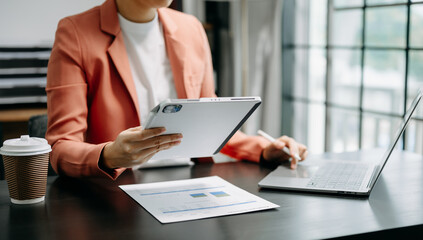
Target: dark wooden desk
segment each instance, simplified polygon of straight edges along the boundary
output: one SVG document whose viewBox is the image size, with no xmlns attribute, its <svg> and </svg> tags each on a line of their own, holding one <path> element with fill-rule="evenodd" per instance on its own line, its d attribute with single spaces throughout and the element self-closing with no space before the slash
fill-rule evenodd
<svg viewBox="0 0 423 240">
<path fill-rule="evenodd" d="M 357 238 L 367 237 L 371 238 L 396 237 L 406 238 L 423 236 L 423 160 L 421 155 L 401 152 L 395 152 L 369 198 L 356 198 L 317 194 L 258 189 L 257 184 L 270 170 L 251 163 L 228 163 L 136 171 L 126 171 L 116 182 L 106 179 L 88 179 L 82 180 L 60 177 L 49 177 L 45 203 L 27 206 L 14 205 L 10 203 L 6 182 L 0 180 L 0 239 L 144 239 L 312 239 L 318 239 L 338 237 Z M 238 186 L 256 195 L 280 205 L 279 209 L 171 224 L 161 224 L 133 200 L 117 187 L 121 184 L 142 183 L 202 177 L 211 175 L 217 175 Z"/>
</svg>

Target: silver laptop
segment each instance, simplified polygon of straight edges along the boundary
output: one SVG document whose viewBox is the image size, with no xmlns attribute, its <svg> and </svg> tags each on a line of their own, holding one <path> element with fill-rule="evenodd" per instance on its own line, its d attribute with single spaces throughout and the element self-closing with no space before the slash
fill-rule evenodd
<svg viewBox="0 0 423 240">
<path fill-rule="evenodd" d="M 380 156 L 380 160 L 376 161 L 361 161 L 339 160 L 313 160 L 306 164 L 299 164 L 296 170 L 292 170 L 286 166 L 280 166 L 259 182 L 259 187 L 304 191 L 360 195 L 369 195 L 400 137 L 404 131 L 410 119 L 422 98 L 422 90 L 419 90 L 418 94 L 407 111 L 391 144 L 384 154 Z"/>
</svg>

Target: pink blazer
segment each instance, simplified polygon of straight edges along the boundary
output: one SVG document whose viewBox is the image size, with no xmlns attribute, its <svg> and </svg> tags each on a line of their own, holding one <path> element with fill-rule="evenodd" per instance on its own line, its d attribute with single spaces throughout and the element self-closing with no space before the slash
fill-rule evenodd
<svg viewBox="0 0 423 240">
<path fill-rule="evenodd" d="M 108 176 L 115 180 L 125 169 L 115 169 L 107 173 L 99 168 L 98 164 L 104 144 L 114 140 L 121 131 L 140 125 L 138 102 L 122 34 L 119 24 L 115 0 L 108 0 L 102 5 L 77 15 L 64 18 L 59 22 L 55 40 L 48 66 L 47 83 L 46 89 L 48 101 L 48 127 L 46 138 L 52 146 L 51 163 L 57 173 L 75 177 L 92 176 Z M 163 26 L 167 52 L 173 72 L 176 91 L 179 98 L 215 97 L 210 48 L 202 25 L 195 17 L 166 8 L 158 9 L 159 18 Z M 221 152 L 237 159 L 243 159 L 258 162 L 262 150 L 267 143 L 262 137 L 249 136 L 238 131 Z"/>
</svg>

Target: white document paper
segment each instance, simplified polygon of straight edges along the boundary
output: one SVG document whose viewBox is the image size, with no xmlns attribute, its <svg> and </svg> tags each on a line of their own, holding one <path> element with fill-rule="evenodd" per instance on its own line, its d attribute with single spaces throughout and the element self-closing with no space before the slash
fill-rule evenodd
<svg viewBox="0 0 423 240">
<path fill-rule="evenodd" d="M 153 183 L 124 185 L 118 186 L 142 206 L 158 220 L 162 223 L 169 223 L 229 215 L 270 209 L 279 207 L 279 206 L 263 199 L 233 185 L 217 176 L 201 178 Z"/>
</svg>

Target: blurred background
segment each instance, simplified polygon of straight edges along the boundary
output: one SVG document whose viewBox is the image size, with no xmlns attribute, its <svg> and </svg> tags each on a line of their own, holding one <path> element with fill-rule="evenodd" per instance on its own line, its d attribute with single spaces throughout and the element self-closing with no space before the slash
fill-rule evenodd
<svg viewBox="0 0 423 240">
<path fill-rule="evenodd" d="M 364 148 L 386 147 L 397 130 L 398 124 L 419 88 L 423 86 L 423 1 L 411 0 L 216 0 L 174 0 L 171 8 L 194 15 L 202 22 L 207 34 L 212 52 L 216 93 L 220 96 L 262 96 L 263 104 L 244 126 L 242 130 L 252 135 L 260 128 L 275 136 L 288 135 L 307 145 L 312 153 L 353 151 Z M 16 137 L 28 132 L 28 121 L 32 116 L 46 114 L 45 84 L 48 61 L 58 21 L 63 17 L 84 11 L 101 3 L 105 0 L 0 0 L 0 136 L 3 140 Z M 423 154 L 423 112 L 420 106 L 398 147 Z"/>
</svg>

